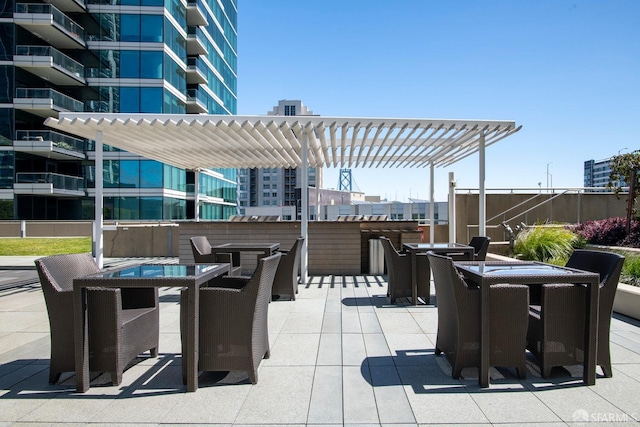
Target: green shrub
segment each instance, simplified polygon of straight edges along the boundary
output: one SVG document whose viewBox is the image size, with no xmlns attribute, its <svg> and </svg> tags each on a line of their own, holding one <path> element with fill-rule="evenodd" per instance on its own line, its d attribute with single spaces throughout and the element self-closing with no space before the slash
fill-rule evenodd
<svg viewBox="0 0 640 427">
<path fill-rule="evenodd" d="M 640 257 L 636 256 L 627 256 L 624 263 L 621 276 L 621 282 L 629 284 L 636 286 L 640 286 Z"/>
<path fill-rule="evenodd" d="M 519 233 L 514 244 L 514 252 L 517 258 L 528 260 L 532 260 L 563 265 L 571 254 L 574 248 L 584 246 L 584 240 L 580 238 L 577 234 L 561 226 L 536 226 L 527 229 Z"/>
</svg>

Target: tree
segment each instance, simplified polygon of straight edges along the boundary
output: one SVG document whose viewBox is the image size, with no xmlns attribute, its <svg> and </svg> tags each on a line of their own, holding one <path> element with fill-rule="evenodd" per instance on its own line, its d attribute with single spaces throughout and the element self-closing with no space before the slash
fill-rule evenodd
<svg viewBox="0 0 640 427">
<path fill-rule="evenodd" d="M 610 159 L 610 166 L 611 170 L 610 177 L 610 181 L 606 187 L 613 188 L 615 193 L 618 198 L 621 191 L 620 180 L 624 180 L 629 187 L 629 192 L 627 201 L 626 234 L 630 233 L 632 215 L 636 213 L 635 205 L 637 197 L 636 191 L 640 186 L 640 150 L 636 150 L 630 153 L 616 155 Z"/>
</svg>

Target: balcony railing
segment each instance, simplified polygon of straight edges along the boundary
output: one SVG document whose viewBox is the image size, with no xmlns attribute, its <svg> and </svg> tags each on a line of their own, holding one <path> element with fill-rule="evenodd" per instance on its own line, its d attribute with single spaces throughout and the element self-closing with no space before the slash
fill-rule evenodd
<svg viewBox="0 0 640 427">
<path fill-rule="evenodd" d="M 107 101 L 94 100 L 85 101 L 85 111 L 88 112 L 109 113 L 114 111 L 111 107 L 111 103 Z"/>
<path fill-rule="evenodd" d="M 80 78 L 84 78 L 84 66 L 51 46 L 41 46 L 19 45 L 16 48 L 16 55 L 23 56 L 32 56 L 43 57 L 48 56 L 52 58 L 54 64 L 66 70 L 70 73 Z"/>
<path fill-rule="evenodd" d="M 16 133 L 16 140 L 21 141 L 44 141 L 51 142 L 54 148 L 62 149 L 84 153 L 86 152 L 86 145 L 84 140 L 76 138 L 53 131 L 41 130 L 18 130 Z"/>
<path fill-rule="evenodd" d="M 44 183 L 51 184 L 54 189 L 70 191 L 82 191 L 84 179 L 80 177 L 71 176 L 54 173 L 45 172 L 43 173 L 16 173 L 16 184 L 40 184 Z"/>
<path fill-rule="evenodd" d="M 69 111 L 78 112 L 83 112 L 84 108 L 83 103 L 59 92 L 55 90 L 46 88 L 39 88 L 35 89 L 27 88 L 16 88 L 16 98 L 21 99 L 51 99 L 54 106 L 56 106 Z"/>
<path fill-rule="evenodd" d="M 17 3 L 16 6 L 15 13 L 32 14 L 49 14 L 53 16 L 53 22 L 63 28 L 68 32 L 78 38 L 84 41 L 84 29 L 55 7 L 49 4 L 21 3 Z"/>
</svg>

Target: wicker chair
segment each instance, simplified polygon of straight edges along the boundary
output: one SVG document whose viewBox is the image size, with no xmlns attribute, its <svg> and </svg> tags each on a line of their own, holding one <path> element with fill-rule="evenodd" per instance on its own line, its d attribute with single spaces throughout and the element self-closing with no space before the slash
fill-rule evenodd
<svg viewBox="0 0 640 427">
<path fill-rule="evenodd" d="M 229 263 L 230 267 L 229 272 L 229 276 L 237 276 L 241 275 L 240 252 L 222 252 L 212 253 L 212 248 L 209 241 L 206 236 L 195 236 L 190 238 L 190 242 L 195 263 Z"/>
<path fill-rule="evenodd" d="M 269 357 L 268 318 L 268 308 L 271 295 L 271 289 L 281 255 L 278 253 L 261 259 L 257 268 L 251 278 L 222 276 L 211 281 L 208 286 L 200 289 L 199 332 L 199 371 L 248 371 L 252 384 L 257 384 L 257 370 L 261 359 Z M 181 309 L 181 327 L 183 354 L 186 352 L 184 334 L 186 330 L 186 313 Z M 183 379 L 186 379 L 186 367 L 183 363 Z M 181 292 L 181 302 L 187 296 L 185 291 Z"/>
<path fill-rule="evenodd" d="M 384 237 L 380 237 L 384 252 L 388 273 L 388 295 L 393 305 L 398 298 L 407 297 L 412 297 L 412 273 L 411 256 L 407 253 L 399 253 L 388 238 Z M 416 254 L 417 266 L 417 296 L 422 298 L 427 305 L 430 301 L 430 277 L 429 262 L 426 254 Z"/>
<path fill-rule="evenodd" d="M 89 365 L 91 372 L 109 372 L 114 385 L 119 385 L 122 380 L 122 373 L 127 364 L 140 353 L 150 350 L 151 357 L 157 357 L 158 351 L 159 329 L 158 292 L 156 288 L 114 289 L 103 289 L 91 288 L 87 290 L 89 349 Z M 51 351 L 49 383 L 56 383 L 63 372 L 75 371 L 74 338 L 73 279 L 100 272 L 100 270 L 90 253 L 59 255 L 41 258 L 35 261 L 46 303 L 50 325 Z"/>
<path fill-rule="evenodd" d="M 474 261 L 485 261 L 491 238 L 487 237 L 479 236 L 473 236 L 468 246 L 474 247 Z"/>
<path fill-rule="evenodd" d="M 275 299 L 283 295 L 290 295 L 291 300 L 295 300 L 297 292 L 299 264 L 304 237 L 299 237 L 289 251 L 281 251 L 282 255 L 276 273 L 272 290 L 272 298 Z"/>
<path fill-rule="evenodd" d="M 586 286 L 566 284 L 546 284 L 541 287 L 541 306 L 531 306 L 527 348 L 538 358 L 542 377 L 548 377 L 555 366 L 583 364 L 584 335 L 585 331 L 584 324 L 587 294 Z M 600 274 L 599 294 L 599 318 L 597 334 L 597 365 L 601 366 L 605 377 L 612 377 L 610 353 L 610 325 L 614 298 L 625 257 L 612 253 L 576 249 L 565 266 Z"/>
<path fill-rule="evenodd" d="M 435 354 L 440 354 L 444 352 L 452 367 L 452 378 L 459 378 L 462 370 L 467 367 L 480 367 L 480 289 L 466 284 L 457 271 L 451 258 L 430 253 L 428 255 L 434 279 L 434 283 L 437 299 L 438 325 Z M 528 299 L 528 286 L 506 284 L 490 286 L 491 310 L 490 315 L 490 366 L 515 366 L 519 377 L 523 379 L 526 375 L 526 347 Z"/>
</svg>

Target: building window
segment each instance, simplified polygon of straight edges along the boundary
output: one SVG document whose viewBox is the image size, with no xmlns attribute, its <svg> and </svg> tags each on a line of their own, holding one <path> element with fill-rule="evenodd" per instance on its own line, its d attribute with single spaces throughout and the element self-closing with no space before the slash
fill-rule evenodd
<svg viewBox="0 0 640 427">
<path fill-rule="evenodd" d="M 295 116 L 296 114 L 296 109 L 295 105 L 286 105 L 284 108 L 284 115 L 287 116 Z"/>
</svg>

